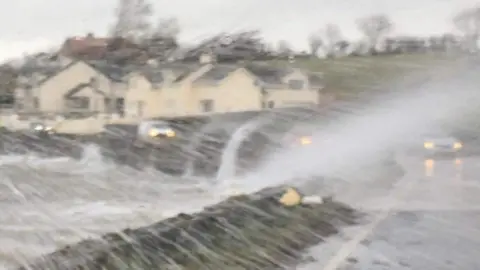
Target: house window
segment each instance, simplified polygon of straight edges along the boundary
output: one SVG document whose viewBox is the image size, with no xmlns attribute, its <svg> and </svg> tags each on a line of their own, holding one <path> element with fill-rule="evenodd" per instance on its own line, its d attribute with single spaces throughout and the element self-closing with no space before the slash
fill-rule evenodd
<svg viewBox="0 0 480 270">
<path fill-rule="evenodd" d="M 69 99 L 69 107 L 73 109 L 89 109 L 90 107 L 90 99 L 87 97 L 73 97 Z"/>
<path fill-rule="evenodd" d="M 290 80 L 289 79 L 288 84 L 289 89 L 300 90 L 300 89 L 304 89 L 304 81 L 302 80 Z"/>
<path fill-rule="evenodd" d="M 144 101 L 138 101 L 137 104 L 137 115 L 138 117 L 142 117 L 144 113 L 145 103 Z"/>
<path fill-rule="evenodd" d="M 33 108 L 35 109 L 39 109 L 39 99 L 38 97 L 34 97 L 33 100 Z"/>
<path fill-rule="evenodd" d="M 117 99 L 114 99 L 106 97 L 105 99 L 104 97 L 104 101 L 105 111 L 108 113 L 117 113 L 118 111 L 118 104 L 119 106 Z"/>
<path fill-rule="evenodd" d="M 117 98 L 115 101 L 115 109 L 116 113 L 118 113 L 122 118 L 125 114 L 125 102 L 124 98 Z"/>
<path fill-rule="evenodd" d="M 111 99 L 109 98 L 104 98 L 104 105 L 107 110 L 110 110 L 111 106 Z"/>
<path fill-rule="evenodd" d="M 270 109 L 275 107 L 275 102 L 273 101 L 268 101 L 267 105 L 268 109 L 269 107 Z"/>
<path fill-rule="evenodd" d="M 206 100 L 202 100 L 200 101 L 201 111 L 204 112 L 212 112 L 214 109 L 214 101 L 210 99 Z"/>
</svg>

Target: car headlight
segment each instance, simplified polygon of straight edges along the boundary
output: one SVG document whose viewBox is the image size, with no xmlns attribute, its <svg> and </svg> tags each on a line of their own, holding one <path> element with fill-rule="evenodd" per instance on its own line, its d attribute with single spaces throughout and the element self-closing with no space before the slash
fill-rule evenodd
<svg viewBox="0 0 480 270">
<path fill-rule="evenodd" d="M 425 142 L 424 144 L 424 148 L 429 149 L 435 148 L 434 147 L 434 143 L 430 142 Z"/>
<path fill-rule="evenodd" d="M 148 135 L 151 137 L 155 137 L 159 135 L 160 133 L 158 129 L 150 129 Z"/>
<path fill-rule="evenodd" d="M 458 142 L 456 144 L 455 142 L 453 146 L 454 148 L 455 149 L 461 149 L 463 147 L 462 143 Z"/>
<path fill-rule="evenodd" d="M 172 138 L 170 137 L 175 137 L 176 135 L 175 131 L 170 129 L 168 130 L 167 130 L 165 134 L 167 135 L 165 136 Z"/>
<path fill-rule="evenodd" d="M 301 137 L 300 140 L 300 144 L 303 145 L 308 145 L 312 143 L 312 141 L 310 137 Z"/>
<path fill-rule="evenodd" d="M 174 130 L 170 129 L 164 130 L 160 130 L 156 128 L 152 128 L 151 130 L 150 128 L 148 135 L 151 137 L 156 137 L 160 135 L 162 135 L 171 138 L 176 136 L 176 134 Z"/>
</svg>

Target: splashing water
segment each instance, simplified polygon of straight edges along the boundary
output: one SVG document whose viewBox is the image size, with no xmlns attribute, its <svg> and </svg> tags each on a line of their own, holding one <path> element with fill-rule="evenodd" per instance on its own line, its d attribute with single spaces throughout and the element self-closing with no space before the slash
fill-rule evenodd
<svg viewBox="0 0 480 270">
<path fill-rule="evenodd" d="M 251 134 L 257 130 L 265 121 L 263 118 L 258 118 L 249 121 L 237 128 L 231 136 L 227 143 L 225 148 L 222 153 L 221 158 L 220 166 L 216 176 L 217 182 L 219 182 L 230 179 L 234 178 L 236 173 L 237 155 L 238 151 L 241 146 L 243 141 Z"/>
<path fill-rule="evenodd" d="M 210 123 L 202 127 L 197 133 L 190 141 L 188 146 L 187 147 L 187 153 L 191 154 L 190 158 L 187 162 L 186 166 L 185 167 L 184 177 L 191 177 L 194 173 L 194 165 L 196 158 L 198 158 L 195 152 L 194 152 L 199 146 L 202 141 L 210 132 L 215 131 L 219 129 L 219 125 L 215 122 L 214 123 Z"/>
<path fill-rule="evenodd" d="M 138 171 L 103 162 L 96 146 L 85 146 L 83 158 L 79 161 L 68 159 L 42 159 L 32 156 L 1 157 L 0 162 L 0 201 L 3 213 L 1 217 L 0 236 L 3 244 L 0 248 L 0 258 L 6 265 L 52 250 L 58 246 L 90 236 L 96 236 L 104 232 L 142 225 L 167 217 L 181 211 L 189 212 L 198 210 L 204 205 L 222 199 L 217 193 L 226 194 L 219 187 L 210 185 L 213 181 L 187 174 L 181 179 L 152 170 Z M 315 143 L 308 147 L 283 149 L 275 153 L 258 168 L 237 181 L 246 192 L 253 191 L 267 186 L 293 182 L 298 184 L 314 175 L 325 175 L 336 176 L 344 180 L 335 196 L 355 206 L 363 206 L 362 198 L 376 183 L 367 183 L 358 174 L 370 174 L 361 168 L 373 159 L 380 158 L 384 150 L 401 146 L 426 130 L 442 126 L 444 122 L 454 122 L 480 103 L 476 89 L 478 68 L 473 68 L 456 79 L 442 79 L 393 95 L 386 95 L 372 101 L 370 106 L 358 106 L 352 103 L 342 103 L 339 109 L 347 114 L 335 114 L 335 120 L 317 125 L 312 137 Z M 261 121 L 251 121 L 235 131 L 222 155 L 221 168 L 216 177 L 220 181 L 229 180 L 234 173 L 235 157 L 242 140 L 261 125 Z M 323 263 L 317 262 L 312 269 L 320 269 L 343 248 L 344 243 L 349 241 L 346 236 L 327 248 L 323 247 L 319 252 L 325 256 L 314 256 Z M 375 194 L 376 203 L 385 203 L 391 190 L 386 189 L 384 194 Z M 407 182 L 417 186 L 415 177 Z M 404 197 L 394 194 L 399 201 L 404 201 Z M 326 185 L 339 184 L 326 181 Z M 406 194 L 412 194 L 410 190 Z"/>
<path fill-rule="evenodd" d="M 356 197 L 346 196 L 345 188 L 335 196 L 359 208 L 365 200 L 371 200 L 367 195 L 372 186 L 365 182 L 355 183 L 358 179 L 348 168 L 365 165 L 366 161 L 377 158 L 383 149 L 391 149 L 419 139 L 421 134 L 431 129 L 445 129 L 446 123 L 456 122 L 476 109 L 480 103 L 480 97 L 477 90 L 478 81 L 473 74 L 479 71 L 477 67 L 466 72 L 456 79 L 442 80 L 424 85 L 409 95 L 398 96 L 394 99 L 384 99 L 368 109 L 340 121 L 336 124 L 319 130 L 314 137 L 327 139 L 307 149 L 290 149 L 276 155 L 262 169 L 251 176 L 258 181 L 265 181 L 265 185 L 286 182 L 295 177 L 307 177 L 312 174 L 334 175 L 339 174 L 349 181 L 344 187 L 355 186 Z M 359 229 L 349 237 L 326 246 L 316 251 L 316 262 L 301 269 L 386 269 L 420 269 L 441 269 L 451 263 L 431 262 L 441 258 L 432 258 L 428 256 L 442 256 L 442 248 L 425 249 L 425 243 L 417 243 L 414 251 L 426 253 L 407 256 L 397 252 L 387 251 L 380 253 L 380 249 L 373 249 L 362 242 L 372 239 L 377 242 L 372 246 L 399 250 L 401 238 L 393 235 L 385 236 L 374 236 L 377 230 L 383 231 L 385 227 L 389 230 L 398 230 L 396 224 L 402 223 L 401 208 L 405 209 L 418 219 L 418 223 L 427 226 L 430 230 L 422 230 L 422 237 L 427 243 L 434 242 L 443 246 L 453 239 L 466 238 L 450 230 L 459 228 L 457 218 L 463 214 L 448 213 L 444 202 L 458 195 L 452 192 L 452 187 L 464 190 L 458 200 L 467 200 L 467 190 L 478 197 L 480 189 L 471 190 L 471 185 L 465 186 L 460 182 L 439 188 L 435 182 L 436 190 L 432 192 L 432 183 L 422 183 L 417 175 L 410 173 L 397 183 L 392 183 L 392 189 L 385 190 L 384 194 L 378 194 L 373 203 L 376 207 L 373 222 Z M 476 269 L 479 265 L 472 261 L 473 255 L 469 255 L 456 262 L 457 268 L 468 269 Z M 433 225 L 432 220 L 423 220 L 424 215 L 436 215 L 437 221 L 449 224 L 450 228 L 434 230 L 443 226 Z M 467 236 L 468 240 L 460 245 L 480 247 L 480 239 Z M 409 237 L 419 234 L 417 229 L 404 229 Z M 414 196 L 415 190 L 426 185 L 431 186 Z M 468 221 L 469 227 L 475 227 L 475 217 Z M 404 207 L 415 199 L 418 203 L 413 207 Z M 477 216 L 478 212 L 466 213 L 466 216 Z M 453 211 L 462 211 L 466 209 L 452 207 Z M 456 256 L 444 254 L 442 258 Z M 478 199 L 473 203 L 478 205 Z M 450 237 L 444 237 L 445 232 Z M 426 207 L 433 204 L 433 208 Z M 367 260 L 368 256 L 374 259 Z M 359 264 L 354 262 L 360 260 Z"/>
<path fill-rule="evenodd" d="M 256 190 L 263 187 L 285 183 L 293 179 L 297 180 L 314 175 L 340 175 L 347 179 L 353 175 L 348 175 L 348 168 L 360 167 L 375 158 L 379 158 L 385 149 L 392 149 L 399 145 L 403 145 L 412 138 L 420 138 L 421 134 L 433 128 L 439 128 L 446 122 L 453 122 L 478 106 L 480 96 L 476 90 L 475 83 L 468 84 L 458 80 L 433 82 L 413 91 L 408 91 L 403 95 L 388 95 L 384 96 L 371 105 L 361 110 L 353 110 L 349 109 L 351 113 L 324 127 L 320 126 L 314 132 L 312 138 L 316 142 L 309 147 L 299 148 L 290 148 L 276 153 L 258 170 L 245 179 L 245 183 L 255 183 L 249 190 Z M 467 72 L 463 77 L 469 75 L 471 79 L 477 70 Z"/>
</svg>

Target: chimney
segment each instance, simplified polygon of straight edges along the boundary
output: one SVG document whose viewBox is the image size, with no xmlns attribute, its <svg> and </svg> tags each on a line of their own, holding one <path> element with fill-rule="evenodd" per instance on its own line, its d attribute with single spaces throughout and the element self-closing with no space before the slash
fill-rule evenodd
<svg viewBox="0 0 480 270">
<path fill-rule="evenodd" d="M 88 34 L 87 32 L 86 38 L 89 39 L 93 39 L 94 38 L 94 34 L 90 32 Z"/>
</svg>

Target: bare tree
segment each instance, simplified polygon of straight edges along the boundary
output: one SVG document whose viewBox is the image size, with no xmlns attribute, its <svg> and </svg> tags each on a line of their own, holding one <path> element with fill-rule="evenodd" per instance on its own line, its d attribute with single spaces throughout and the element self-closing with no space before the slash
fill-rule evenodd
<svg viewBox="0 0 480 270">
<path fill-rule="evenodd" d="M 323 40 L 320 32 L 318 31 L 313 33 L 309 36 L 309 41 L 308 39 L 310 50 L 310 54 L 313 56 L 317 55 L 317 54 L 319 50 L 323 45 Z"/>
<path fill-rule="evenodd" d="M 324 47 L 327 54 L 327 55 L 331 56 L 335 53 L 337 46 L 337 44 L 343 40 L 343 37 L 340 29 L 338 25 L 332 24 L 328 24 L 324 27 L 323 32 Z"/>
<path fill-rule="evenodd" d="M 480 37 L 480 7 L 475 7 L 473 8 L 465 9 L 460 12 L 454 16 L 453 21 L 454 26 L 462 33 L 464 37 L 464 41 L 467 43 L 468 49 L 473 50 L 477 49 L 477 43 Z"/>
<path fill-rule="evenodd" d="M 160 18 L 157 22 L 157 24 L 150 34 L 148 39 L 145 39 L 142 43 L 147 53 L 150 57 L 155 58 L 159 60 L 167 60 L 178 48 L 178 42 L 177 38 L 180 31 L 180 27 L 177 19 L 173 18 Z"/>
<path fill-rule="evenodd" d="M 342 41 L 343 37 L 340 29 L 337 25 L 329 23 L 324 27 L 316 31 L 310 36 L 309 40 L 310 50 L 312 54 L 317 54 L 320 49 L 322 47 L 326 54 L 332 56 L 337 48 L 338 43 Z"/>
<path fill-rule="evenodd" d="M 377 46 L 381 39 L 393 29 L 393 24 L 390 19 L 386 15 L 380 14 L 377 14 L 369 16 L 357 20 L 357 25 L 360 31 L 364 34 L 368 41 L 370 46 L 371 50 L 375 51 L 376 46 Z"/>
<path fill-rule="evenodd" d="M 146 0 L 119 0 L 118 3 L 115 14 L 116 18 L 115 22 L 111 31 L 111 35 L 114 37 L 121 37 L 130 39 L 136 41 L 143 38 L 147 36 L 150 30 L 151 26 L 149 22 L 151 17 L 153 13 L 153 9 L 151 4 Z"/>
</svg>

